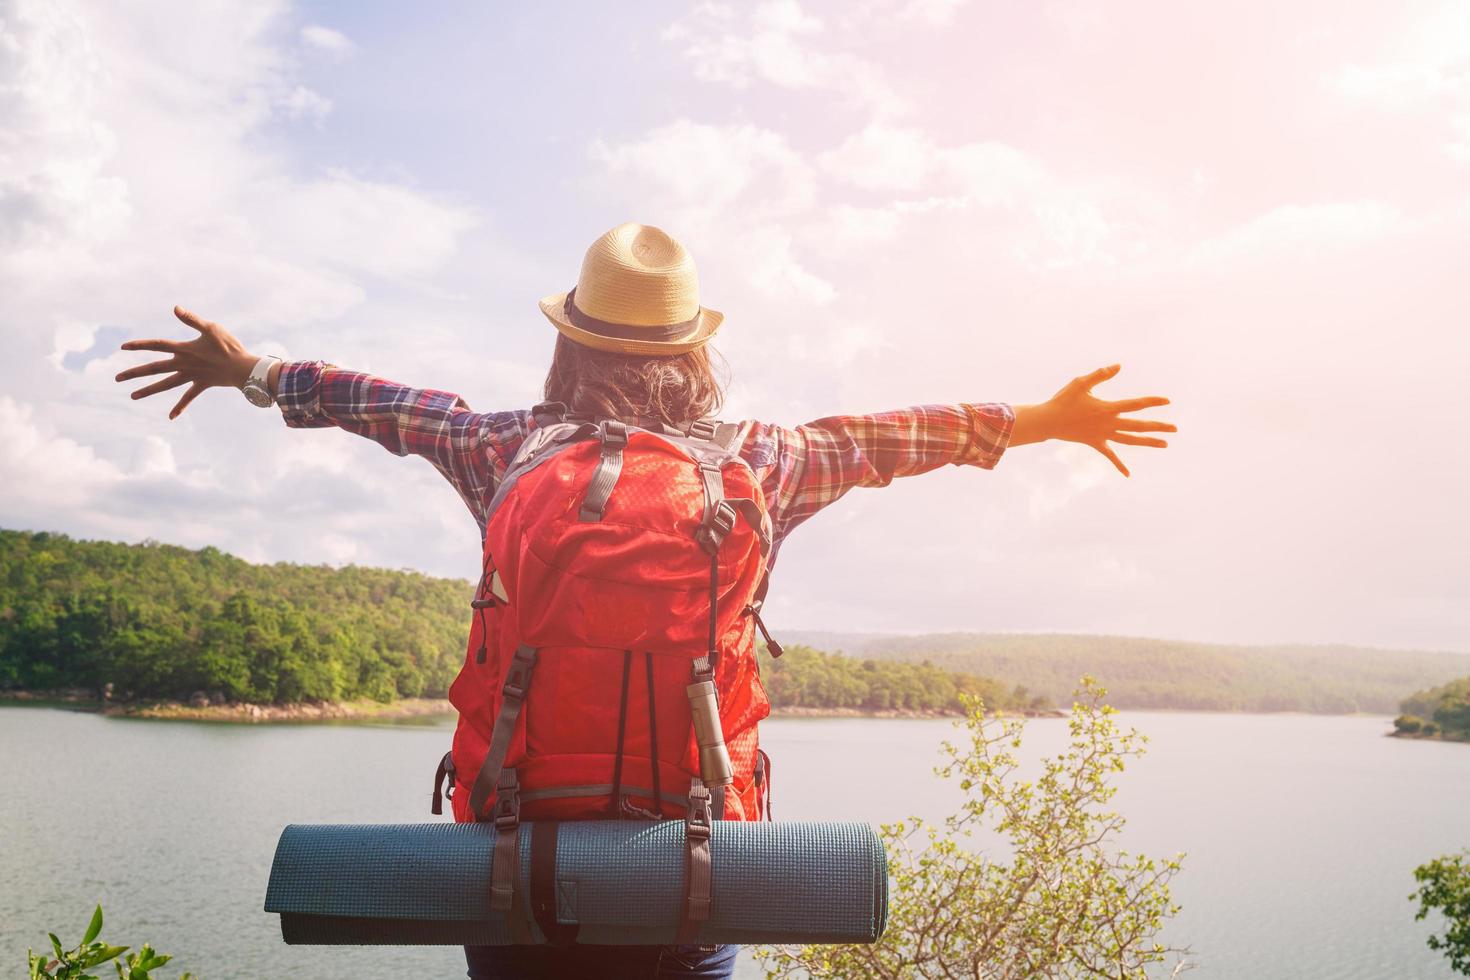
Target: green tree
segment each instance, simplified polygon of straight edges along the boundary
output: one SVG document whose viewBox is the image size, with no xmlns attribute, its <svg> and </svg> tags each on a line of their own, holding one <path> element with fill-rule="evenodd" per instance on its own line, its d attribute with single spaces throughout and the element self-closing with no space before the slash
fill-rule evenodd
<svg viewBox="0 0 1470 980">
<path fill-rule="evenodd" d="M 1415 916 L 1416 921 L 1423 921 L 1432 912 L 1438 911 L 1444 918 L 1446 927 L 1443 935 L 1431 935 L 1427 941 L 1430 948 L 1444 953 L 1454 971 L 1470 977 L 1470 849 L 1459 854 L 1439 857 L 1415 869 L 1414 876 L 1420 887 L 1409 899 L 1419 901 L 1419 908 Z"/>
<path fill-rule="evenodd" d="M 1143 750 L 1144 736 L 1119 728 L 1099 686 L 1084 677 L 1069 717 L 1070 744 L 1063 753 L 1043 760 L 1036 780 L 1023 779 L 1018 756 L 1025 722 L 985 717 L 981 702 L 968 697 L 961 744 L 945 743 L 940 776 L 957 780 L 966 797 L 959 810 L 936 827 L 916 818 L 881 828 L 889 854 L 890 906 L 888 930 L 877 944 L 762 948 L 756 952 L 769 978 L 940 978 L 983 977 L 993 980 L 1084 977 L 1143 978 L 1149 968 L 1176 958 L 1175 973 L 1184 968 L 1183 951 L 1166 947 L 1156 939 L 1165 921 L 1179 910 L 1170 899 L 1169 882 L 1179 869 L 1182 856 L 1163 860 L 1118 851 L 1112 845 L 1125 820 L 1107 807 L 1116 790 L 1112 780 Z M 994 834 L 1006 845 L 992 857 L 978 846 L 978 833 Z"/>
</svg>

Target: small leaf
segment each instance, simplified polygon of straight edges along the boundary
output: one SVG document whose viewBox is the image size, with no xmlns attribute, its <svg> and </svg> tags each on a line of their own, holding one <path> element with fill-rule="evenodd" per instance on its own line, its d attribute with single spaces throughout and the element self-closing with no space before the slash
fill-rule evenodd
<svg viewBox="0 0 1470 980">
<path fill-rule="evenodd" d="M 96 906 L 94 913 L 83 937 L 81 941 L 81 945 L 87 945 L 97 938 L 100 933 L 103 923 L 103 912 L 100 903 Z"/>
<path fill-rule="evenodd" d="M 65 953 L 58 937 L 53 933 L 47 933 L 52 944 L 58 961 L 65 960 Z"/>
<path fill-rule="evenodd" d="M 130 947 L 101 945 L 88 957 L 84 966 L 90 967 L 114 959 L 127 950 Z"/>
</svg>

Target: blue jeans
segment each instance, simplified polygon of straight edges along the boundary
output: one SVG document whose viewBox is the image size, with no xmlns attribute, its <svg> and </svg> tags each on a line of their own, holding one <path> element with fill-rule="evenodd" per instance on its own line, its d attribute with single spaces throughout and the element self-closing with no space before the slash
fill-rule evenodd
<svg viewBox="0 0 1470 980">
<path fill-rule="evenodd" d="M 730 980 L 739 949 L 737 945 L 631 946 L 574 945 L 568 946 L 466 946 L 469 980 L 576 980 L 580 978 L 615 978 L 619 980 Z"/>
</svg>

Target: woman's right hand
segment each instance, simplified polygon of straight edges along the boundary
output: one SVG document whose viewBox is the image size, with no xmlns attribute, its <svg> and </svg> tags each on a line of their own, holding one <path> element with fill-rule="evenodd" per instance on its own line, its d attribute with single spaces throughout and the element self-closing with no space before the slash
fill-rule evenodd
<svg viewBox="0 0 1470 980">
<path fill-rule="evenodd" d="M 114 379 L 119 382 L 160 374 L 170 375 L 131 393 L 132 399 L 139 399 L 188 384 L 188 388 L 169 413 L 169 418 L 174 419 L 203 391 L 212 387 L 243 387 L 258 359 L 249 353 L 237 339 L 217 324 L 205 320 L 177 305 L 173 310 L 179 320 L 198 331 L 199 336 L 189 341 L 173 341 L 162 339 L 131 340 L 121 344 L 121 349 L 153 351 L 169 354 L 168 358 L 147 363 L 120 372 Z"/>
</svg>

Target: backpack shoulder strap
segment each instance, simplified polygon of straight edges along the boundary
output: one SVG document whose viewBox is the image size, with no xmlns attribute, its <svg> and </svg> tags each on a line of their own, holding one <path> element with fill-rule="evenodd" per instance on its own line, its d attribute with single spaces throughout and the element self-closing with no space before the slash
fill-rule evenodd
<svg viewBox="0 0 1470 980">
<path fill-rule="evenodd" d="M 597 436 L 599 429 L 597 425 L 586 422 L 577 422 L 567 418 L 532 430 L 520 445 L 502 477 L 486 510 L 484 521 L 487 525 L 509 491 L 523 474 L 545 462 L 567 447 L 581 440 Z"/>
</svg>

